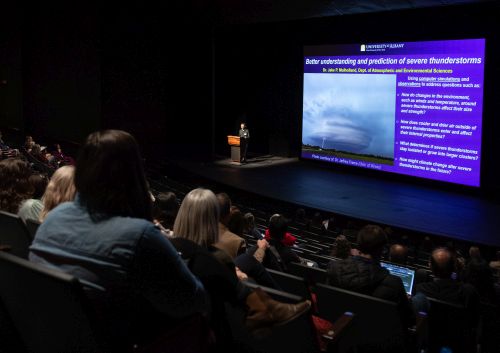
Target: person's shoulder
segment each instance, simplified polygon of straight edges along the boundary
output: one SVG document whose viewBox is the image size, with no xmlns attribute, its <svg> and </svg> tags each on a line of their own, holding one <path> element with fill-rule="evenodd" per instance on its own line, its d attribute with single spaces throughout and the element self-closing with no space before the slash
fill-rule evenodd
<svg viewBox="0 0 500 353">
<path fill-rule="evenodd" d="M 41 205 L 43 206 L 43 204 L 41 200 L 37 199 L 28 199 L 23 202 L 21 207 L 31 207 Z"/>
<path fill-rule="evenodd" d="M 220 262 L 225 264 L 229 264 L 233 263 L 233 261 L 231 257 L 223 250 L 215 246 L 210 246 L 208 250 L 212 256 L 218 260 Z"/>
<path fill-rule="evenodd" d="M 354 258 L 352 257 L 348 257 L 350 258 L 339 260 L 331 260 L 327 267 L 327 271 L 330 275 L 331 274 L 339 272 L 357 272 L 358 265 Z"/>
<path fill-rule="evenodd" d="M 209 252 L 204 249 L 199 245 L 190 240 L 184 238 L 178 237 L 174 237 L 170 239 L 171 243 L 178 252 L 183 259 L 188 259 L 192 258 L 196 254 L 205 254 Z"/>
<path fill-rule="evenodd" d="M 460 283 L 459 286 L 460 290 L 467 296 L 478 296 L 478 293 L 476 289 L 472 284 L 468 283 Z"/>
<path fill-rule="evenodd" d="M 26 199 L 21 205 L 21 207 L 18 214 L 25 212 L 26 212 L 29 210 L 34 209 L 41 210 L 43 207 L 43 203 L 41 200 L 35 199 Z"/>
<path fill-rule="evenodd" d="M 84 212 L 74 201 L 69 201 L 60 204 L 50 211 L 45 219 L 43 223 L 58 222 L 60 219 L 80 214 Z"/>
<path fill-rule="evenodd" d="M 219 234 L 219 241 L 226 242 L 239 242 L 237 243 L 245 242 L 245 240 L 241 237 L 232 232 L 226 228 L 224 231 Z"/>
</svg>

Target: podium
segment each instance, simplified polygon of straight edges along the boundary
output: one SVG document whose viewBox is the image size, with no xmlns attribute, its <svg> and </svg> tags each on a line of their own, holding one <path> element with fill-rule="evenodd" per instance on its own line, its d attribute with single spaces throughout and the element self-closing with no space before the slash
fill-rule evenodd
<svg viewBox="0 0 500 353">
<path fill-rule="evenodd" d="M 234 163 L 240 164 L 241 159 L 240 148 L 240 138 L 241 137 L 237 136 L 228 135 L 227 138 L 229 146 L 230 144 L 231 150 L 231 161 Z"/>
</svg>

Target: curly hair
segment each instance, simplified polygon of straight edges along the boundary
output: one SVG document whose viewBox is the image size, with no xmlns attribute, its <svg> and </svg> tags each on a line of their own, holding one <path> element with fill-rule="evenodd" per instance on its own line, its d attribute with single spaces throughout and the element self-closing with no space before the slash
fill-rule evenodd
<svg viewBox="0 0 500 353">
<path fill-rule="evenodd" d="M 348 259 L 346 258 L 350 257 L 351 251 L 351 245 L 348 239 L 343 235 L 338 235 L 332 247 L 331 255 L 335 257 L 343 259 Z"/>
<path fill-rule="evenodd" d="M 0 210 L 16 214 L 18 212 L 22 202 L 32 196 L 34 190 L 32 185 L 29 181 L 29 178 L 32 173 L 27 163 L 19 159 L 13 158 L 9 158 L 4 160 L 0 161 Z"/>
</svg>

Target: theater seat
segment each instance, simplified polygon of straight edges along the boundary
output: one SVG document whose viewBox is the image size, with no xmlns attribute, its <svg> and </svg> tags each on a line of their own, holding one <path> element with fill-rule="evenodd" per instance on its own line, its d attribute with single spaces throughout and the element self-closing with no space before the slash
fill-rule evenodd
<svg viewBox="0 0 500 353">
<path fill-rule="evenodd" d="M 0 252 L 0 300 L 4 305 L 27 350 L 31 353 L 76 352 L 101 352 L 94 336 L 89 315 L 90 311 L 84 293 L 78 280 L 74 277 L 64 273 L 37 265 L 16 256 Z"/>
<path fill-rule="evenodd" d="M 346 311 L 350 311 L 355 313 L 355 317 L 349 335 L 344 340 L 344 348 L 347 349 L 351 348 L 358 349 L 362 348 L 369 351 L 392 352 L 405 351 L 404 348 L 406 344 L 407 329 L 402 326 L 400 317 L 396 303 L 342 289 L 321 284 L 317 284 L 315 289 L 317 300 L 318 315 L 329 320 L 333 320 Z"/>
<path fill-rule="evenodd" d="M 278 271 L 270 269 L 266 269 L 273 279 L 279 286 L 284 291 L 298 296 L 303 299 L 311 299 L 310 292 L 308 286 L 303 277 L 301 277 Z"/>
<path fill-rule="evenodd" d="M 323 269 L 311 267 L 296 263 L 289 263 L 289 273 L 294 275 L 305 279 L 309 284 L 324 283 L 326 282 L 326 271 Z"/>
<path fill-rule="evenodd" d="M 430 306 L 428 317 L 428 331 L 427 336 L 428 338 L 427 353 L 440 352 L 442 347 L 449 347 L 453 353 L 472 353 L 477 351 L 476 338 L 478 323 L 478 313 L 474 313 L 463 306 L 439 300 L 432 298 L 428 298 Z"/>
<path fill-rule="evenodd" d="M 321 343 L 314 326 L 311 313 L 307 312 L 283 326 L 274 327 L 270 335 L 265 337 L 253 337 L 244 326 L 245 315 L 245 311 L 238 307 L 226 303 L 226 311 L 233 335 L 238 351 L 247 352 L 272 353 L 280 352 L 295 353 L 312 353 L 320 351 Z M 342 313 L 333 320 L 333 329 L 329 338 L 328 346 L 336 350 L 328 350 L 333 352 L 337 352 L 336 348 L 338 343 L 349 329 L 351 319 L 351 315 L 345 315 Z M 244 284 L 253 289 L 260 287 L 265 291 L 274 299 L 281 302 L 296 303 L 302 300 L 300 297 L 286 292 L 260 286 L 246 281 Z"/>
<path fill-rule="evenodd" d="M 26 219 L 26 226 L 29 232 L 32 239 L 34 239 L 34 238 L 39 226 L 42 224 L 38 221 L 30 219 Z"/>
<path fill-rule="evenodd" d="M 24 346 L 19 334 L 16 329 L 12 320 L 5 308 L 5 306 L 0 299 L 0 353 L 26 353 L 28 352 Z"/>
<path fill-rule="evenodd" d="M 21 218 L 16 215 L 6 212 L 0 211 L 0 246 L 11 254 L 27 259 L 30 245 L 32 240 L 32 238 Z"/>
</svg>

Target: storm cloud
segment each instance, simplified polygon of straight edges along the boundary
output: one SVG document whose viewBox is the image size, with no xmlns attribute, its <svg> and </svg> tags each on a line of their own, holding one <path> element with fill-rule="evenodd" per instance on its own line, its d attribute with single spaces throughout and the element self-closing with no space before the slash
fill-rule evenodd
<svg viewBox="0 0 500 353">
<path fill-rule="evenodd" d="M 303 143 L 328 148 L 357 153 L 378 155 L 390 158 L 394 157 L 395 104 L 396 100 L 396 76 L 381 74 L 310 74 L 304 74 L 303 127 Z"/>
</svg>

